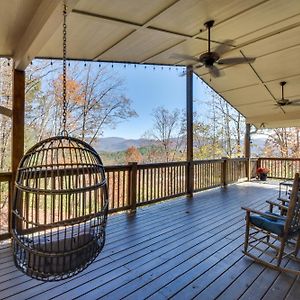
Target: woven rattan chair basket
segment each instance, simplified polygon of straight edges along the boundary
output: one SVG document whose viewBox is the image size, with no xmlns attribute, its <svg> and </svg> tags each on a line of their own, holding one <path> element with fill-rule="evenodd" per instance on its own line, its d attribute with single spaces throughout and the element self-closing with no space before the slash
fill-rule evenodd
<svg viewBox="0 0 300 300">
<path fill-rule="evenodd" d="M 28 151 L 20 162 L 16 177 L 13 206 L 12 223 L 14 258 L 16 266 L 24 272 L 34 278 L 47 281 L 64 279 L 74 275 L 88 266 L 97 256 L 103 248 L 105 241 L 105 230 L 108 206 L 108 196 L 104 169 L 101 159 L 95 150 L 88 144 L 75 138 L 64 136 L 57 136 L 40 142 Z"/>
</svg>

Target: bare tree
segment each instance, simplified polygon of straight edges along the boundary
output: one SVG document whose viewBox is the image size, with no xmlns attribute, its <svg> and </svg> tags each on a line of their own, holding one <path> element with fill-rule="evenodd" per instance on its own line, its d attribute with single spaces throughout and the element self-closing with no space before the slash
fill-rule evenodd
<svg viewBox="0 0 300 300">
<path fill-rule="evenodd" d="M 10 150 L 11 142 L 10 144 L 11 130 L 12 123 L 10 117 L 0 114 L 0 134 L 1 138 L 0 153 L 0 169 L 6 171 L 10 169 Z M 4 58 L 0 58 L 0 105 L 7 108 L 11 108 L 12 102 L 11 103 L 12 95 L 12 68 L 8 60 Z"/>
<path fill-rule="evenodd" d="M 212 150 L 218 154 L 220 145 L 223 150 L 222 156 L 235 157 L 233 156 L 241 157 L 243 152 L 242 145 L 242 137 L 244 136 L 245 128 L 245 121 L 242 115 L 232 107 L 224 100 L 220 97 L 211 91 L 210 92 L 211 101 L 207 102 L 211 112 L 210 116 L 210 120 L 213 132 L 213 143 L 218 149 Z"/>
<path fill-rule="evenodd" d="M 165 108 L 161 106 L 154 109 L 152 114 L 154 123 L 152 129 L 147 132 L 148 137 L 155 140 L 157 144 L 162 147 L 163 151 L 163 160 L 168 162 L 175 159 L 176 155 L 180 149 L 184 138 L 183 131 L 184 131 L 183 126 L 184 123 L 179 110 L 177 109 L 170 111 Z"/>
<path fill-rule="evenodd" d="M 92 64 L 85 66 L 81 64 L 76 64 L 68 68 L 67 81 L 67 101 L 66 105 L 67 111 L 67 131 L 74 136 L 78 137 L 90 143 L 96 142 L 98 137 L 102 135 L 103 131 L 106 126 L 113 127 L 120 122 L 137 115 L 135 111 L 131 108 L 131 102 L 123 93 L 123 82 L 110 71 L 104 67 L 100 68 Z M 35 109 L 35 116 L 40 116 L 31 119 L 33 127 L 43 128 L 39 131 L 40 135 L 38 139 L 53 135 L 60 134 L 63 128 L 62 119 L 62 75 L 56 71 L 51 78 L 45 78 L 44 88 L 39 96 L 35 98 L 32 105 Z"/>
<path fill-rule="evenodd" d="M 299 145 L 299 128 L 276 128 L 278 129 L 266 130 L 263 131 L 268 135 L 268 137 L 265 144 L 264 153 L 269 156 L 280 157 L 294 157 L 298 158 L 300 156 Z"/>
</svg>

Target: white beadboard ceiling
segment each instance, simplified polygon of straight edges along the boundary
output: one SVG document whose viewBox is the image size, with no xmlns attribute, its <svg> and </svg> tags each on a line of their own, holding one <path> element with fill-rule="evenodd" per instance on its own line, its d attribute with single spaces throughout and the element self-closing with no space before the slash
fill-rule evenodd
<svg viewBox="0 0 300 300">
<path fill-rule="evenodd" d="M 255 63 L 222 67 L 223 76 L 213 79 L 204 67 L 195 69 L 195 73 L 245 116 L 248 122 L 259 127 L 263 122 L 266 127 L 300 126 L 300 106 L 275 107 L 276 99 L 281 98 L 279 81 L 286 81 L 285 97 L 291 100 L 300 98 L 300 0 L 294 0 L 123 0 L 68 0 L 69 9 L 68 22 L 68 58 L 72 59 L 149 64 L 177 65 L 186 66 L 193 62 L 172 57 L 172 54 L 191 55 L 197 57 L 207 51 L 207 31 L 203 24 L 210 19 L 216 20 L 211 32 L 212 49 L 230 39 L 230 46 L 222 57 L 256 57 Z M 24 69 L 33 58 L 61 58 L 62 50 L 62 0 L 0 0 L 0 55 L 15 58 L 17 69 Z"/>
</svg>

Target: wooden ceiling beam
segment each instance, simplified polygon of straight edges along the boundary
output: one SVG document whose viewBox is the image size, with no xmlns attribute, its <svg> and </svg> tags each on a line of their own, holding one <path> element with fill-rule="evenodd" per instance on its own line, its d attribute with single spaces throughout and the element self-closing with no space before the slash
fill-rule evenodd
<svg viewBox="0 0 300 300">
<path fill-rule="evenodd" d="M 12 110 L 6 107 L 0 105 L 0 114 L 4 115 L 8 117 L 11 117 L 12 115 Z"/>
<path fill-rule="evenodd" d="M 32 60 L 37 56 L 39 52 L 45 44 L 51 37 L 61 25 L 63 21 L 62 13 L 62 9 L 63 9 L 61 0 L 42 0 L 20 40 L 13 54 L 13 56 L 15 63 L 15 69 L 20 70 L 25 70 Z M 68 9 L 68 13 L 72 12 L 71 11 L 80 0 L 68 0 L 67 3 Z"/>
<path fill-rule="evenodd" d="M 246 118 L 246 122 L 252 124 L 258 124 L 265 123 L 263 124 L 274 123 L 280 121 L 289 121 L 298 120 L 299 122 L 299 111 L 294 111 L 292 112 L 287 112 L 280 114 L 270 114 L 253 117 Z"/>
</svg>

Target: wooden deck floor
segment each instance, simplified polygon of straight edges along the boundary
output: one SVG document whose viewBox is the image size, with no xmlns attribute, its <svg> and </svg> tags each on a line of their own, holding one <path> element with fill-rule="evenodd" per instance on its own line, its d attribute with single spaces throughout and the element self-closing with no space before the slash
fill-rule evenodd
<svg viewBox="0 0 300 300">
<path fill-rule="evenodd" d="M 10 247 L 3 245 L 0 250 L 0 299 L 71 299 L 75 298 L 86 299 L 146 299 L 217 299 L 300 299 L 300 280 L 294 276 L 267 269 L 243 256 L 242 247 L 244 236 L 244 212 L 240 209 L 241 205 L 264 209 L 265 200 L 278 196 L 274 187 L 267 184 L 249 183 L 242 183 L 223 189 L 217 189 L 199 193 L 192 199 L 182 198 L 138 209 L 137 213 L 133 216 L 121 214 L 110 217 L 107 230 L 107 241 L 103 251 L 94 263 L 76 277 L 59 282 L 46 283 L 31 279 L 17 270 L 13 264 Z"/>
</svg>

